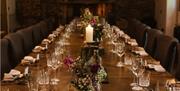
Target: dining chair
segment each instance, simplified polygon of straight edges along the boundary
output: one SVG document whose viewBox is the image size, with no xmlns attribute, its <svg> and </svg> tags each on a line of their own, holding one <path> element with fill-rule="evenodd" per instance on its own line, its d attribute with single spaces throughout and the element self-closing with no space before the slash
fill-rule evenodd
<svg viewBox="0 0 180 91">
<path fill-rule="evenodd" d="M 175 69 L 175 76 L 180 82 L 180 43 L 178 43 L 176 47 L 176 58 L 175 56 L 176 63 L 173 64 L 178 64 L 176 65 L 174 71 Z"/>
<path fill-rule="evenodd" d="M 176 45 L 178 42 L 179 41 L 175 38 L 169 36 L 163 35 L 158 35 L 157 37 L 156 46 L 155 50 L 154 57 L 156 60 L 160 61 L 160 63 L 169 73 L 170 71 L 171 65 L 173 61 L 173 59 L 175 55 L 175 51 Z"/>
<path fill-rule="evenodd" d="M 23 43 L 25 51 L 25 55 L 29 54 L 34 47 L 35 45 L 33 42 L 33 31 L 31 26 L 23 29 L 21 29 L 16 33 L 18 34 L 22 37 L 23 41 Z"/>
<path fill-rule="evenodd" d="M 6 35 L 4 38 L 8 40 L 10 43 L 9 49 L 10 47 L 9 52 L 9 54 L 10 62 L 13 69 L 17 64 L 19 64 L 21 60 L 25 55 L 24 47 L 23 44 L 23 40 L 19 34 L 15 33 L 11 33 L 11 34 Z"/>
<path fill-rule="evenodd" d="M 147 30 L 151 29 L 150 28 L 150 27 L 142 23 L 142 25 L 141 23 L 138 27 L 137 25 L 135 33 L 135 38 L 139 46 L 144 47 L 145 43 Z"/>
<path fill-rule="evenodd" d="M 53 17 L 49 17 L 49 18 L 45 20 L 48 26 L 48 33 L 50 33 L 54 30 L 56 30 L 54 29 L 58 27 L 56 26 L 57 24 L 55 23 L 55 19 Z"/>
<path fill-rule="evenodd" d="M 156 41 L 155 43 L 156 39 L 157 36 L 162 34 L 163 33 L 159 30 L 155 29 L 148 29 L 147 32 L 146 39 L 144 47 L 146 52 L 152 56 L 154 55 L 155 47 Z"/>
<path fill-rule="evenodd" d="M 47 37 L 49 33 L 48 32 L 48 26 L 46 21 L 44 21 L 46 20 L 42 21 L 39 23 L 41 28 L 41 33 L 43 37 L 43 38 Z"/>
<path fill-rule="evenodd" d="M 6 39 L 0 39 L 0 44 L 1 54 L 0 52 L 1 56 L 0 61 L 1 65 L 0 69 L 1 73 L 1 81 L 3 79 L 4 73 L 8 73 L 11 69 L 11 66 L 9 60 L 9 52 L 8 54 L 9 46 L 9 41 Z"/>
<path fill-rule="evenodd" d="M 38 45 L 43 39 L 43 34 L 41 32 L 41 27 L 40 23 L 36 23 L 38 24 L 32 25 L 33 35 L 33 41 L 35 45 Z"/>
<path fill-rule="evenodd" d="M 136 19 L 128 19 L 128 23 L 127 28 L 125 31 L 125 33 L 129 35 L 131 38 L 135 38 L 135 30 L 136 28 L 141 22 Z"/>
</svg>

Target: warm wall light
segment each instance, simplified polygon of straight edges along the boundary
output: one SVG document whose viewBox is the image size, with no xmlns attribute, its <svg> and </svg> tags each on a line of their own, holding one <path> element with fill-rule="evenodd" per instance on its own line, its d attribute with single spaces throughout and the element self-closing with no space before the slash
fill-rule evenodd
<svg viewBox="0 0 180 91">
<path fill-rule="evenodd" d="M 106 5 L 103 3 L 99 4 L 98 5 L 97 11 L 98 15 L 99 16 L 105 16 L 105 11 L 106 13 L 105 8 L 106 10 Z"/>
</svg>

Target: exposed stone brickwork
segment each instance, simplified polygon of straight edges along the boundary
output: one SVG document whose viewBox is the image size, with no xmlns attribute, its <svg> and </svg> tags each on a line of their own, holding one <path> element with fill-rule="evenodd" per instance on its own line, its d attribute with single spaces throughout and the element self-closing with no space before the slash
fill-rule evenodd
<svg viewBox="0 0 180 91">
<path fill-rule="evenodd" d="M 18 19 L 21 24 L 31 24 L 40 20 L 46 18 L 50 16 L 54 16 L 59 18 L 59 21 L 65 22 L 66 21 L 68 17 L 74 17 L 70 15 L 75 15 L 73 14 L 67 14 L 68 12 L 73 10 L 72 7 L 79 4 L 76 4 L 62 3 L 67 1 L 69 0 L 16 0 L 17 2 L 17 16 L 19 17 Z M 117 18 L 122 17 L 134 17 L 142 20 L 149 17 L 154 17 L 154 1 L 156 0 L 115 0 L 114 2 L 111 16 L 117 20 Z M 82 4 L 82 3 L 78 5 L 86 6 Z M 80 0 L 77 2 L 82 1 Z M 93 3 L 94 0 L 92 0 Z M 102 0 L 101 1 L 102 3 Z"/>
</svg>

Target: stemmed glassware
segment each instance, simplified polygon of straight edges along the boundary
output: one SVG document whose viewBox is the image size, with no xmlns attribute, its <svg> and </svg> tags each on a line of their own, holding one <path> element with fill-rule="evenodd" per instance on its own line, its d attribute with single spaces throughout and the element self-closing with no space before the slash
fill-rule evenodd
<svg viewBox="0 0 180 91">
<path fill-rule="evenodd" d="M 56 72 L 59 66 L 60 66 L 60 62 L 58 60 L 56 56 L 54 56 L 51 61 L 52 65 L 52 68 L 55 74 L 54 73 L 54 78 L 51 79 L 51 81 L 52 83 L 50 84 L 58 84 L 59 80 L 60 81 L 57 77 L 57 73 L 56 75 L 57 72 Z M 54 53 L 54 55 L 55 55 L 55 54 Z"/>
<path fill-rule="evenodd" d="M 143 74 L 145 70 L 144 66 L 144 62 L 143 62 L 142 58 L 137 57 L 137 58 L 134 59 L 136 60 L 132 60 L 132 64 L 131 69 L 132 73 L 135 75 L 136 79 L 136 83 L 134 84 L 133 85 L 132 89 L 135 90 L 142 90 L 143 88 L 139 86 L 139 77 Z M 132 84 L 131 83 L 131 85 L 132 85 Z"/>
<path fill-rule="evenodd" d="M 124 66 L 124 62 L 122 61 L 124 61 L 123 56 L 125 53 L 125 43 L 122 41 L 120 39 L 116 45 L 115 50 L 117 52 L 115 52 L 119 58 L 120 60 L 117 65 L 119 67 L 123 67 Z"/>
</svg>

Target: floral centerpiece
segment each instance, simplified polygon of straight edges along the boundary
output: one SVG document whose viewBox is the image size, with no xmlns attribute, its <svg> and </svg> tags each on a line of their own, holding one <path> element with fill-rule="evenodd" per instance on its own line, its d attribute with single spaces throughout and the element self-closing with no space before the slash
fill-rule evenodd
<svg viewBox="0 0 180 91">
<path fill-rule="evenodd" d="M 81 91 L 99 91 L 100 89 L 101 83 L 106 79 L 107 75 L 106 70 L 105 72 L 104 68 L 101 63 L 101 57 L 99 56 L 97 51 L 94 51 L 94 53 L 90 59 L 88 60 L 82 57 L 78 57 L 76 60 L 69 62 L 69 59 L 71 58 L 67 58 L 64 63 L 66 65 L 72 65 L 68 67 L 71 67 L 71 71 L 73 72 L 73 79 L 71 81 L 72 85 L 77 89 Z"/>
<path fill-rule="evenodd" d="M 92 24 L 91 25 L 94 29 L 94 31 L 93 40 L 99 42 L 101 39 L 102 33 L 103 35 L 102 31 L 102 27 L 99 21 L 99 16 L 95 16 L 90 12 L 89 8 L 85 8 L 83 13 L 80 17 L 80 23 L 81 27 L 80 30 L 82 31 L 82 35 L 83 34 L 85 30 L 85 26 L 86 28 L 88 24 Z"/>
</svg>

